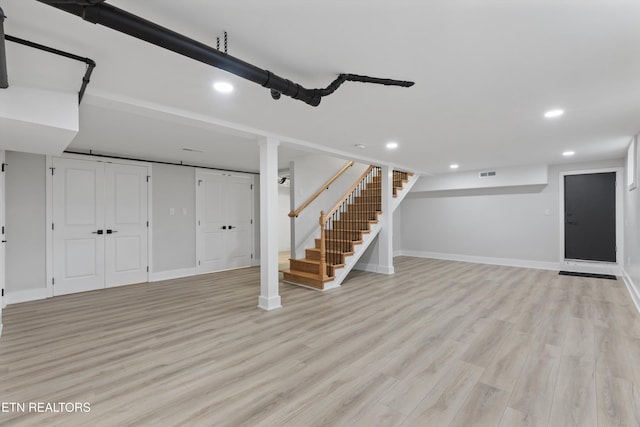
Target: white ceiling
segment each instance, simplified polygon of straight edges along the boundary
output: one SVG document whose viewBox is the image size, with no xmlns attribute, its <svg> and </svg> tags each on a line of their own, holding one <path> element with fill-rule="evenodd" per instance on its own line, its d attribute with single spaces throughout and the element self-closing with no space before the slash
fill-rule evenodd
<svg viewBox="0 0 640 427">
<path fill-rule="evenodd" d="M 323 148 L 341 156 L 386 163 L 423 173 L 447 173 L 449 163 L 457 162 L 462 170 L 563 162 L 561 151 L 575 149 L 574 161 L 622 157 L 630 137 L 640 130 L 640 3 L 636 0 L 459 0 L 335 1 L 248 0 L 237 2 L 147 0 L 137 1 L 111 0 L 111 4 L 209 44 L 225 30 L 229 32 L 229 54 L 308 87 L 324 87 L 341 72 L 416 81 L 414 88 L 400 88 L 348 82 L 316 108 L 286 97 L 273 102 L 267 89 L 219 70 L 75 17 L 33 0 L 0 0 L 6 15 L 5 32 L 94 59 L 98 63 L 81 110 L 81 130 L 71 148 L 131 156 L 190 162 L 242 170 L 257 170 L 257 139 L 262 135 L 279 136 L 284 142 L 280 167 L 305 150 Z M 7 42 L 10 83 L 78 91 L 84 65 Z M 210 84 L 220 78 L 236 85 L 232 95 L 213 93 Z M 566 109 L 565 117 L 551 121 L 542 118 L 543 112 L 555 106 Z M 383 144 L 395 139 L 401 146 L 389 153 Z M 196 148 L 206 153 L 187 153 L 181 148 Z M 356 149 L 353 144 L 366 144 L 365 150 Z"/>
</svg>

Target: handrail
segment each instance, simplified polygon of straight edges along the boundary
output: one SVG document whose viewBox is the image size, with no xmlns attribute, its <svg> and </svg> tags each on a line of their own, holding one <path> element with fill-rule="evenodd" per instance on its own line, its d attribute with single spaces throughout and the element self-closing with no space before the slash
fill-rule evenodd
<svg viewBox="0 0 640 427">
<path fill-rule="evenodd" d="M 331 216 L 349 196 L 367 176 L 371 171 L 375 167 L 371 164 L 367 169 L 354 183 L 345 193 L 339 200 L 335 206 L 327 213 L 323 215 L 324 221 L 321 225 L 325 224 Z"/>
<path fill-rule="evenodd" d="M 354 162 L 350 161 L 339 171 L 321 187 L 306 201 L 298 208 L 292 211 L 287 215 L 292 218 L 296 217 L 309 205 L 323 192 L 328 189 L 330 185 L 334 182 L 345 172 L 352 166 L 353 166 Z"/>
</svg>

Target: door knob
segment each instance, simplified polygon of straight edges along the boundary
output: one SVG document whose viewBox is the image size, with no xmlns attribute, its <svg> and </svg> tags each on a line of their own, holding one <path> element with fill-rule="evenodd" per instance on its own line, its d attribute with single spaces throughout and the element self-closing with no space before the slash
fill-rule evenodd
<svg viewBox="0 0 640 427">
<path fill-rule="evenodd" d="M 238 227 L 231 226 L 232 225 L 228 226 L 229 229 L 233 229 Z"/>
<path fill-rule="evenodd" d="M 226 226 L 222 226 L 221 229 L 225 230 L 228 228 Z"/>
<path fill-rule="evenodd" d="M 116 233 L 119 231 L 115 230 L 107 229 L 106 232 L 108 234 Z"/>
<path fill-rule="evenodd" d="M 96 234 L 101 235 L 105 232 L 102 229 L 92 232 L 92 234 Z"/>
</svg>

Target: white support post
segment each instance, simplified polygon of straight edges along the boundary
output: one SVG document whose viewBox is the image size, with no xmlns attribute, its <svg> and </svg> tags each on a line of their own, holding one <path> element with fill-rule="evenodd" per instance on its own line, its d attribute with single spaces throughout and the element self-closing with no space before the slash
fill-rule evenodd
<svg viewBox="0 0 640 427">
<path fill-rule="evenodd" d="M 378 237 L 378 272 L 384 274 L 394 274 L 393 257 L 393 196 L 392 192 L 393 188 L 393 168 L 389 166 L 381 166 L 381 173 L 382 197 L 382 222 L 380 231 Z"/>
<path fill-rule="evenodd" d="M 281 299 L 279 295 L 278 250 L 278 147 L 280 142 L 275 139 L 266 137 L 259 141 L 260 155 L 260 281 L 260 292 L 258 307 L 267 311 L 276 309 L 281 307 Z"/>
</svg>

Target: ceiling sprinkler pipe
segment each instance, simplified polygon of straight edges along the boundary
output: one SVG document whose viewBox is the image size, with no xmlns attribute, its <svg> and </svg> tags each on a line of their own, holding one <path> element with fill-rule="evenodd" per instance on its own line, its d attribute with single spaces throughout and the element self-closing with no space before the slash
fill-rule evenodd
<svg viewBox="0 0 640 427">
<path fill-rule="evenodd" d="M 221 69 L 270 89 L 273 98 L 278 99 L 282 94 L 302 101 L 313 106 L 318 106 L 323 96 L 331 94 L 345 81 L 357 81 L 407 87 L 412 86 L 413 82 L 399 81 L 347 74 L 343 74 L 326 89 L 309 89 L 289 80 L 209 46 L 125 11 L 98 0 L 37 0 L 80 17 L 88 22 L 99 24 L 182 55 Z"/>
<path fill-rule="evenodd" d="M 9 87 L 8 80 L 6 54 L 5 44 L 4 27 L 5 14 L 0 6 L 0 88 L 5 89 Z"/>
</svg>

